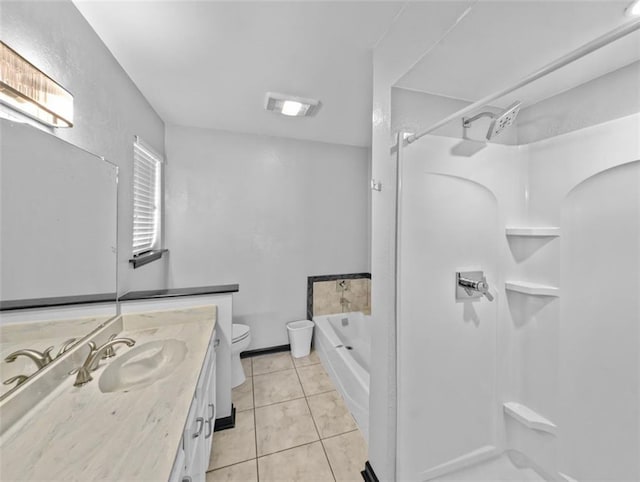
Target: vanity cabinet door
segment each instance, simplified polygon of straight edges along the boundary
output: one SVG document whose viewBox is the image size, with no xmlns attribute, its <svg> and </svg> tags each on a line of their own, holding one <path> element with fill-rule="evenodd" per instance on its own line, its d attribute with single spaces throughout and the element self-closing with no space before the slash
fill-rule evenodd
<svg viewBox="0 0 640 482">
<path fill-rule="evenodd" d="M 194 481 L 202 479 L 198 475 L 201 465 L 201 445 L 200 440 L 202 439 L 204 431 L 204 419 L 201 415 L 201 404 L 196 391 L 196 396 L 193 401 L 190 409 L 189 414 L 185 428 L 184 437 L 185 466 L 184 477 L 187 480 L 192 480 Z"/>
<path fill-rule="evenodd" d="M 215 345 L 210 348 L 211 354 L 211 362 L 208 371 L 208 376 L 204 394 L 207 401 L 206 411 L 207 421 L 207 434 L 205 437 L 205 450 L 206 468 L 208 468 L 213 440 L 213 434 L 217 412 L 215 402 L 216 404 L 216 358 Z"/>
<path fill-rule="evenodd" d="M 215 384 L 216 363 L 215 344 L 216 336 L 215 331 L 202 367 L 187 421 L 184 434 L 184 465 L 185 469 L 178 482 L 196 482 L 205 480 L 210 458 L 216 414 L 215 399 L 216 391 Z"/>
<path fill-rule="evenodd" d="M 185 459 L 185 454 L 182 445 L 181 446 L 176 457 L 169 481 L 170 482 L 183 482 L 186 475 L 185 468 L 186 470 Z M 182 444 L 184 443 L 182 440 Z"/>
</svg>

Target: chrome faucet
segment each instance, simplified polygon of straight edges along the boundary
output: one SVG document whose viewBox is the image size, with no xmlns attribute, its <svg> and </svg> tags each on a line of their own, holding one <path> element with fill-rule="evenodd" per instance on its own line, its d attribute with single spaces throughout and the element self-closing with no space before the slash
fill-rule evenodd
<svg viewBox="0 0 640 482">
<path fill-rule="evenodd" d="M 36 350 L 32 349 L 22 349 L 14 352 L 9 355 L 4 359 L 6 363 L 11 363 L 15 361 L 18 356 L 24 356 L 29 358 L 37 365 L 38 369 L 41 369 L 50 363 L 52 360 L 50 352 L 52 351 L 54 347 L 50 345 L 44 352 L 40 352 Z"/>
<path fill-rule="evenodd" d="M 96 349 L 95 342 L 91 341 L 88 344 L 90 351 L 84 363 L 78 370 L 74 386 L 80 386 L 92 380 L 91 372 L 97 369 L 99 361 L 105 352 L 114 346 L 114 345 L 123 343 L 130 347 L 135 346 L 135 340 L 128 338 L 112 338 Z"/>
</svg>

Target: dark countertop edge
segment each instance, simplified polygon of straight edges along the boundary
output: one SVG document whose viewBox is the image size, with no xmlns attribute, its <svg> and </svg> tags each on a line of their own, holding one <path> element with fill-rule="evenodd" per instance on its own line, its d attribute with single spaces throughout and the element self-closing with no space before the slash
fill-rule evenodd
<svg viewBox="0 0 640 482">
<path fill-rule="evenodd" d="M 164 289 L 158 290 L 136 291 L 132 291 L 125 294 L 119 298 L 119 301 L 127 301 L 148 299 L 176 297 L 215 294 L 234 293 L 239 291 L 239 284 L 229 284 L 227 285 L 218 285 L 198 287 Z"/>
<path fill-rule="evenodd" d="M 96 294 L 39 298 L 15 300 L 0 301 L 0 311 L 5 311 L 27 309 L 33 309 L 55 307 L 71 305 L 98 303 L 116 302 L 116 293 L 105 293 L 101 294 Z"/>
</svg>

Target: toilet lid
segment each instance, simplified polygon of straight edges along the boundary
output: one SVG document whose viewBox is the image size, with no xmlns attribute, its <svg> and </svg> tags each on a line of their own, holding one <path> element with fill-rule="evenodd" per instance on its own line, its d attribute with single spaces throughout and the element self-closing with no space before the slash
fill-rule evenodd
<svg viewBox="0 0 640 482">
<path fill-rule="evenodd" d="M 241 324 L 232 324 L 232 342 L 236 342 L 241 340 L 249 336 L 249 332 L 250 330 L 249 326 Z"/>
</svg>

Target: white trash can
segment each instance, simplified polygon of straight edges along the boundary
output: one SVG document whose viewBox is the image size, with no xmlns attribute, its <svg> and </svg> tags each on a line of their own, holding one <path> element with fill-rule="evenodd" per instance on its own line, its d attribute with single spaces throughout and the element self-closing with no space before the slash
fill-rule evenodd
<svg viewBox="0 0 640 482">
<path fill-rule="evenodd" d="M 307 356 L 310 354 L 311 342 L 313 334 L 314 322 L 307 320 L 301 320 L 288 323 L 287 326 L 288 333 L 291 349 L 291 353 L 294 358 L 299 358 Z"/>
</svg>

